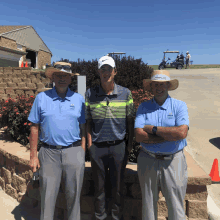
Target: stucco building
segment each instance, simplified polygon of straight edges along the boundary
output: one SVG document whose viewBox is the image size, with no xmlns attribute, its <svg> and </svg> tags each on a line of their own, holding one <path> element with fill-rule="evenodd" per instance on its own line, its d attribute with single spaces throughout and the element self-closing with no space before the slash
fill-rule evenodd
<svg viewBox="0 0 220 220">
<path fill-rule="evenodd" d="M 21 65 L 22 61 L 24 62 L 28 61 L 30 67 L 38 68 L 39 69 L 43 68 L 46 64 L 50 65 L 51 63 L 52 52 L 50 50 L 40 37 L 32 26 L 0 26 L 0 66 L 6 66 L 17 67 Z"/>
</svg>

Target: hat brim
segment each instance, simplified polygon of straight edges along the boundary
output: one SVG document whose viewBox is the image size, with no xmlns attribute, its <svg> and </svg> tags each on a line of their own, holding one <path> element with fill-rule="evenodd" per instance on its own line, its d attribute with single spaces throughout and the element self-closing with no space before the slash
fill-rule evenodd
<svg viewBox="0 0 220 220">
<path fill-rule="evenodd" d="M 177 79 L 169 80 L 158 80 L 144 79 L 143 82 L 143 89 L 147 91 L 150 91 L 151 87 L 150 88 L 150 84 L 152 81 L 159 82 L 170 82 L 170 86 L 168 90 L 169 91 L 171 91 L 177 89 L 179 85 L 179 81 Z"/>
<path fill-rule="evenodd" d="M 46 77 L 50 78 L 51 80 L 52 78 L 53 73 L 56 73 L 54 72 L 59 73 L 67 73 L 71 75 L 72 76 L 76 74 L 73 73 L 62 71 L 53 67 L 50 67 L 46 69 L 45 73 Z"/>
</svg>

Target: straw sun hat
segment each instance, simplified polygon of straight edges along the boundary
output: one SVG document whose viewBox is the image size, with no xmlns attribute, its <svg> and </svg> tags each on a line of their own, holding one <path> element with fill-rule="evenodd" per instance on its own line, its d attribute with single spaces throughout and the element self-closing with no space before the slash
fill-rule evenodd
<svg viewBox="0 0 220 220">
<path fill-rule="evenodd" d="M 51 79 L 52 79 L 53 72 L 54 74 L 55 72 L 58 73 L 69 73 L 71 76 L 76 75 L 63 69 L 60 69 L 62 70 L 52 67 L 48 67 L 45 71 L 46 78 L 47 77 Z"/>
<path fill-rule="evenodd" d="M 169 81 L 170 83 L 169 91 L 177 89 L 179 84 L 179 81 L 176 79 L 171 80 L 170 77 L 170 73 L 166 70 L 157 70 L 153 71 L 153 72 L 151 76 L 151 79 L 144 79 L 143 82 L 143 89 L 147 91 L 150 91 L 151 89 L 150 84 L 152 81 L 159 82 L 165 82 Z"/>
</svg>

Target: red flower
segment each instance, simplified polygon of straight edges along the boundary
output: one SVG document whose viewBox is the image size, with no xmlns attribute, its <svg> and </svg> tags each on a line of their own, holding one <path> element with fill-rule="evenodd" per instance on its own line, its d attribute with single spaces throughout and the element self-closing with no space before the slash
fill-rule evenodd
<svg viewBox="0 0 220 220">
<path fill-rule="evenodd" d="M 16 115 L 19 115 L 18 111 L 17 113 L 16 111 Z"/>
<path fill-rule="evenodd" d="M 7 99 L 5 102 L 6 103 L 8 103 Z"/>
<path fill-rule="evenodd" d="M 35 96 L 30 96 L 32 98 Z"/>
<path fill-rule="evenodd" d="M 28 123 L 29 127 L 31 124 L 32 123 Z"/>
<path fill-rule="evenodd" d="M 26 114 L 29 112 L 26 110 L 23 112 Z"/>
<path fill-rule="evenodd" d="M 26 125 L 27 125 L 27 121 L 26 123 L 23 124 Z"/>
</svg>

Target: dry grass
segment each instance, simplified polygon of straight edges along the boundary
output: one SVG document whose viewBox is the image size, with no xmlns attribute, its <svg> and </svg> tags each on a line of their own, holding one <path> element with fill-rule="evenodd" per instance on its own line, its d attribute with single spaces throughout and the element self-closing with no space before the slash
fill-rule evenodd
<svg viewBox="0 0 220 220">
<path fill-rule="evenodd" d="M 192 64 L 194 65 L 190 65 L 190 69 L 196 69 L 211 68 L 220 68 L 220 64 L 203 64 L 205 65 L 199 64 Z M 154 70 L 158 70 L 158 65 L 148 65 L 148 66 L 153 68 Z M 167 70 L 171 69 L 175 69 L 173 68 L 167 68 Z"/>
</svg>

